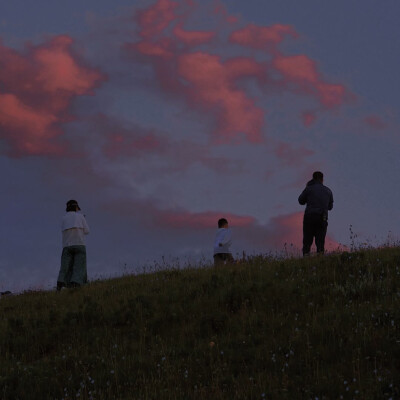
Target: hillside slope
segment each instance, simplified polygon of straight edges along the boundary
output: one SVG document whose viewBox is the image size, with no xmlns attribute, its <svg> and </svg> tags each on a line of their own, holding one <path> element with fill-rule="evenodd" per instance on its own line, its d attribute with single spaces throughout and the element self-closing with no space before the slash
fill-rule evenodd
<svg viewBox="0 0 400 400">
<path fill-rule="evenodd" d="M 400 399 L 400 248 L 389 248 L 303 259 L 273 260 L 258 257 L 241 264 L 224 267 L 164 271 L 93 283 L 84 288 L 53 292 L 38 292 L 2 298 L 0 302 L 0 398 L 5 399 L 326 399 Z"/>
</svg>

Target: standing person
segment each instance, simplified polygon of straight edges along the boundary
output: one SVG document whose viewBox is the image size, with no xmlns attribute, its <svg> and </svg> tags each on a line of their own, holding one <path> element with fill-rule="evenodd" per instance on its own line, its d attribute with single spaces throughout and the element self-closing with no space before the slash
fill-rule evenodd
<svg viewBox="0 0 400 400">
<path fill-rule="evenodd" d="M 57 281 L 57 290 L 61 290 L 62 287 L 78 287 L 88 282 L 87 281 L 86 248 L 85 243 L 85 235 L 89 234 L 89 229 L 85 217 L 79 212 L 80 208 L 76 200 L 69 200 L 66 205 L 66 214 L 62 220 L 62 241 L 63 249 L 61 259 L 61 265 Z"/>
<path fill-rule="evenodd" d="M 323 173 L 319 171 L 313 172 L 313 179 L 308 182 L 306 187 L 300 195 L 298 199 L 300 205 L 306 205 L 303 222 L 303 256 L 309 255 L 314 236 L 317 249 L 317 253 L 323 254 L 328 223 L 328 211 L 333 209 L 333 198 L 332 191 L 327 187 L 323 185 Z"/>
<path fill-rule="evenodd" d="M 226 262 L 230 263 L 234 262 L 233 257 L 229 249 L 232 243 L 232 235 L 229 226 L 228 221 L 224 218 L 218 219 L 218 229 L 215 236 L 214 247 L 214 265 L 220 265 Z"/>
</svg>

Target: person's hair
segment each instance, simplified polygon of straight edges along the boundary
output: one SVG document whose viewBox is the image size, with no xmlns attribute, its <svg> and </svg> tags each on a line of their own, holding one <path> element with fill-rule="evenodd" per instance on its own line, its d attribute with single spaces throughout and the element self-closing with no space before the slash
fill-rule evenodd
<svg viewBox="0 0 400 400">
<path fill-rule="evenodd" d="M 227 219 L 223 218 L 222 218 L 218 220 L 218 228 L 222 228 L 224 225 L 228 224 L 228 223 Z"/>
<path fill-rule="evenodd" d="M 313 174 L 313 179 L 321 181 L 323 181 L 323 176 L 324 176 L 322 172 L 318 171 L 315 171 Z"/>
<path fill-rule="evenodd" d="M 66 203 L 66 212 L 77 211 L 79 208 L 77 201 L 71 200 Z"/>
<path fill-rule="evenodd" d="M 66 212 L 77 211 L 77 205 L 75 204 L 71 205 L 67 205 L 66 210 Z"/>
</svg>

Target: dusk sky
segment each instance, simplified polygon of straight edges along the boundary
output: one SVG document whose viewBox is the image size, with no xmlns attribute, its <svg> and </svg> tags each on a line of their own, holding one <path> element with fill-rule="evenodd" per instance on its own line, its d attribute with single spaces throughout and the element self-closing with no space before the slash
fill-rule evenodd
<svg viewBox="0 0 400 400">
<path fill-rule="evenodd" d="M 280 253 L 287 247 L 295 254 L 301 247 L 303 210 L 296 200 L 315 169 L 325 172 L 325 183 L 333 191 L 334 207 L 329 216 L 328 249 L 351 245 L 350 224 L 359 244 L 377 246 L 388 240 L 400 239 L 399 139 L 400 79 L 400 2 L 396 0 L 340 0 L 334 1 L 188 0 L 72 0 L 65 2 L 50 0 L 0 2 L 0 163 L 3 179 L 1 197 L 2 215 L 0 233 L 0 291 L 55 287 L 62 251 L 60 224 L 68 199 L 77 199 L 92 231 L 87 240 L 89 279 L 118 275 L 176 259 L 182 263 L 211 259 L 217 219 L 227 217 L 233 232 L 233 254 Z"/>
</svg>

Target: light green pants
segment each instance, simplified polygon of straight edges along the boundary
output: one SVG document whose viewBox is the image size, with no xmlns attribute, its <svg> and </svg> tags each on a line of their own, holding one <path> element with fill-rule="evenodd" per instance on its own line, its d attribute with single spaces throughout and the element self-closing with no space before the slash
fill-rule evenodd
<svg viewBox="0 0 400 400">
<path fill-rule="evenodd" d="M 61 266 L 57 282 L 64 284 L 65 286 L 69 286 L 71 283 L 81 285 L 87 283 L 87 275 L 86 252 L 86 247 L 83 245 L 72 246 L 64 247 L 62 252 L 61 261 Z"/>
</svg>

